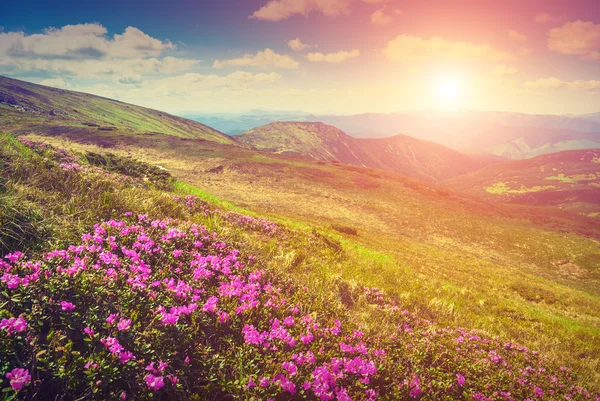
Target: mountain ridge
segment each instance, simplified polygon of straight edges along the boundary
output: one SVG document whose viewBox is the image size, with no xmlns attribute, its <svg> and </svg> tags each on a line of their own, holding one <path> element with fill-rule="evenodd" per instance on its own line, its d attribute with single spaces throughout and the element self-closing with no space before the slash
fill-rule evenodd
<svg viewBox="0 0 600 401">
<path fill-rule="evenodd" d="M 336 127 L 320 122 L 275 122 L 264 126 L 255 128 L 237 136 L 239 140 L 258 149 L 278 154 L 298 155 L 321 161 L 333 161 L 380 169 L 390 170 L 428 181 L 444 179 L 478 169 L 490 162 L 490 159 L 471 157 L 436 143 L 422 140 L 400 134 L 385 138 L 354 138 Z"/>
<path fill-rule="evenodd" d="M 235 139 L 204 124 L 156 110 L 130 104 L 116 100 L 90 94 L 55 88 L 0 76 L 0 125 L 5 129 L 12 132 L 29 132 L 46 133 L 55 129 L 87 131 L 92 132 L 100 130 L 115 131 L 137 135 L 151 133 L 161 133 L 181 137 L 202 139 L 219 143 L 236 144 Z"/>
</svg>

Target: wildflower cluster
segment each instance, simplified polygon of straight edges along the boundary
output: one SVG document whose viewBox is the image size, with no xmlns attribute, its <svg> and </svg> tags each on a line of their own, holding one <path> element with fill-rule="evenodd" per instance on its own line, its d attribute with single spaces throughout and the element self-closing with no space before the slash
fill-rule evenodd
<svg viewBox="0 0 600 401">
<path fill-rule="evenodd" d="M 267 219 L 250 216 L 233 211 L 226 211 L 216 208 L 212 208 L 205 202 L 193 195 L 188 195 L 184 197 L 174 195 L 173 200 L 185 206 L 188 212 L 192 214 L 199 213 L 205 216 L 217 216 L 223 221 L 231 225 L 244 229 L 259 233 L 266 238 L 272 238 L 279 234 L 283 234 L 281 228 L 275 223 Z"/>
<path fill-rule="evenodd" d="M 365 290 L 375 310 L 393 331 L 366 334 L 337 308 L 318 308 L 306 288 L 298 288 L 292 281 L 262 268 L 257 262 L 200 225 L 173 220 L 151 220 L 147 215 L 100 223 L 77 244 L 44 254 L 39 260 L 29 260 L 21 253 L 8 254 L 0 264 L 0 366 L 5 366 L 2 385 L 26 399 L 28 394 L 68 394 L 74 398 L 113 399 L 145 399 L 187 397 L 196 394 L 205 397 L 227 394 L 243 399 L 337 400 L 414 399 L 534 400 L 549 399 L 600 399 L 576 385 L 568 369 L 556 369 L 549 361 L 528 349 L 474 332 L 455 329 L 441 329 L 389 303 L 377 288 Z"/>
<path fill-rule="evenodd" d="M 26 138 L 19 138 L 20 143 L 26 146 L 36 153 L 43 157 L 45 162 L 50 166 L 54 166 L 68 174 L 76 173 L 80 175 L 84 178 L 93 179 L 100 177 L 106 178 L 125 185 L 142 187 L 146 186 L 143 180 L 121 174 L 110 172 L 102 168 L 81 162 L 77 157 L 65 150 L 42 142 L 32 141 Z"/>
</svg>

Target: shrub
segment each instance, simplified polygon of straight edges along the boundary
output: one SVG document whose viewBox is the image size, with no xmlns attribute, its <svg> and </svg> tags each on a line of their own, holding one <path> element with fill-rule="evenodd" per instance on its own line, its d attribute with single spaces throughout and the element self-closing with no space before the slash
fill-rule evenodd
<svg viewBox="0 0 600 401">
<path fill-rule="evenodd" d="M 135 160 L 131 158 L 118 156 L 111 153 L 104 154 L 100 154 L 92 152 L 86 152 L 85 159 L 92 165 L 104 168 L 108 171 L 116 172 L 130 177 L 140 179 L 143 181 L 152 183 L 156 188 L 164 190 L 172 190 L 174 180 L 169 172 L 159 167 Z"/>
<path fill-rule="evenodd" d="M 358 235 L 358 231 L 355 229 L 351 227 L 344 226 L 338 225 L 334 225 L 330 226 L 336 231 L 346 234 L 356 236 Z"/>
</svg>

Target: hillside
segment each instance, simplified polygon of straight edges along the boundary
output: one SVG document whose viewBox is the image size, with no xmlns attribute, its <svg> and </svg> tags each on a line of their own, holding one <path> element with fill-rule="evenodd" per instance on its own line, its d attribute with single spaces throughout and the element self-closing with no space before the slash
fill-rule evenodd
<svg viewBox="0 0 600 401">
<path fill-rule="evenodd" d="M 535 205 L 546 205 L 559 206 L 563 209 L 593 217 L 600 217 L 600 149 L 567 151 L 540 156 L 527 160 L 503 162 L 487 166 L 480 170 L 463 176 L 453 178 L 444 183 L 451 188 L 473 194 L 488 200 Z"/>
<path fill-rule="evenodd" d="M 30 132 L 56 134 L 69 131 L 92 134 L 100 130 L 109 130 L 132 135 L 152 133 L 159 133 L 181 137 L 202 139 L 215 142 L 232 144 L 236 142 L 229 137 L 203 124 L 158 111 L 92 95 L 48 87 L 0 76 L 0 128 L 12 132 Z"/>
<path fill-rule="evenodd" d="M 178 188 L 226 207 L 243 207 L 261 215 L 293 226 L 330 233 L 351 254 L 345 262 L 320 263 L 309 269 L 302 264 L 312 252 L 301 248 L 279 253 L 273 250 L 277 265 L 297 275 L 312 274 L 319 283 L 333 282 L 341 295 L 358 286 L 377 287 L 409 309 L 424 317 L 448 324 L 482 329 L 491 334 L 529 346 L 575 368 L 587 383 L 599 383 L 600 345 L 600 246 L 600 227 L 592 219 L 555 209 L 493 203 L 394 173 L 357 166 L 322 164 L 295 157 L 276 155 L 202 141 L 157 135 L 132 137 L 100 132 L 93 138 L 75 135 L 60 137 L 28 135 L 30 139 L 52 143 L 76 151 L 109 152 L 163 166 L 180 181 Z M 352 301 L 354 295 L 342 295 Z"/>
<path fill-rule="evenodd" d="M 347 116 L 319 115 L 305 117 L 307 121 L 320 121 L 337 127 L 352 136 L 370 138 L 393 136 L 400 132 L 415 138 L 435 142 L 459 151 L 486 153 L 513 159 L 531 158 L 543 154 L 565 150 L 582 149 L 591 149 L 600 147 L 600 122 L 594 119 L 594 115 L 578 116 L 535 115 L 516 113 L 462 111 L 451 112 L 403 112 L 387 114 L 371 113 Z"/>
<path fill-rule="evenodd" d="M 397 135 L 389 138 L 367 139 L 353 138 L 335 127 L 321 123 L 285 122 L 276 122 L 247 131 L 236 138 L 258 149 L 278 154 L 296 155 L 322 161 L 338 161 L 343 163 L 392 171 L 428 181 L 436 181 L 479 169 L 487 163 L 482 159 L 477 159 L 452 150 L 440 145 L 402 135 Z"/>
<path fill-rule="evenodd" d="M 143 162 L 110 154 L 74 153 L 29 139 L 0 135 L 0 159 L 5 170 L 0 201 L 0 240 L 2 247 L 0 307 L 0 360 L 7 374 L 3 392 L 11 399 L 116 399 L 165 400 L 172 399 L 253 400 L 260 399 L 311 400 L 334 399 L 342 400 L 499 399 L 498 393 L 510 393 L 514 399 L 539 398 L 545 394 L 572 400 L 595 400 L 599 397 L 578 384 L 587 381 L 555 361 L 506 337 L 493 337 L 484 331 L 433 321 L 431 311 L 417 307 L 409 297 L 395 295 L 336 274 L 358 265 L 372 273 L 390 261 L 372 259 L 374 255 L 323 228 L 303 227 L 291 221 L 274 221 L 245 214 L 214 198 L 208 202 L 188 192 L 202 192 L 178 182 L 169 174 Z M 540 309 L 557 288 L 536 293 L 536 282 L 515 288 L 524 295 L 537 295 Z M 589 298 L 578 306 L 581 312 L 594 307 Z M 406 275 L 407 271 L 395 265 L 398 274 Z"/>
</svg>

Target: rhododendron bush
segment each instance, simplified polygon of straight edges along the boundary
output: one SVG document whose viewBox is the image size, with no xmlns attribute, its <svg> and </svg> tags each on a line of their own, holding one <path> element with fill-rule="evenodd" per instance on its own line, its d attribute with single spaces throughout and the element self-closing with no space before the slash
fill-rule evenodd
<svg viewBox="0 0 600 401">
<path fill-rule="evenodd" d="M 201 225 L 171 220 L 152 220 L 142 215 L 119 221 L 112 220 L 95 225 L 94 230 L 66 249 L 47 252 L 40 260 L 29 260 L 21 253 L 8 254 L 1 263 L 1 304 L 0 345 L 4 387 L 25 399 L 34 395 L 61 393 L 73 398 L 124 399 L 188 398 L 195 394 L 219 398 L 230 394 L 245 399 L 276 399 L 364 400 L 433 397 L 468 397 L 474 399 L 592 399 L 583 389 L 573 386 L 567 369 L 554 369 L 542 358 L 524 348 L 459 330 L 437 329 L 384 300 L 382 295 L 371 289 L 367 290 L 382 320 L 397 327 L 393 336 L 365 335 L 340 312 L 313 309 L 307 289 L 296 287 L 290 280 L 261 268 L 260 262 L 238 250 Z"/>
</svg>

